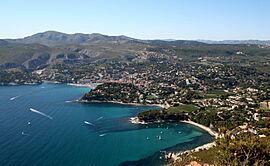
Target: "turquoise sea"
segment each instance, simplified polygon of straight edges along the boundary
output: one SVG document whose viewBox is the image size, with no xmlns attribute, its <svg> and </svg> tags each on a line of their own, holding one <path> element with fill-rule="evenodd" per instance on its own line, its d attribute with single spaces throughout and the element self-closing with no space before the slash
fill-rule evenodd
<svg viewBox="0 0 270 166">
<path fill-rule="evenodd" d="M 132 124 L 127 120 L 141 111 L 152 108 L 148 107 L 129 106 L 114 104 L 86 104 L 67 102 L 66 101 L 79 99 L 83 94 L 89 91 L 89 88 L 74 87 L 63 84 L 41 84 L 42 85 L 8 86 L 4 86 L 0 87 L 0 166 L 7 166 L 96 166 L 135 165 L 162 165 L 164 161 L 160 157 L 160 151 L 167 150 L 165 151 L 186 150 L 210 142 L 213 138 L 204 131 L 188 124 L 181 123 L 177 123 L 158 125 L 142 125 Z M 47 117 L 36 112 L 30 111 L 30 108 L 45 114 Z M 157 136 L 161 136 L 162 140 L 158 140 Z M 85 121 L 89 122 L 87 125 Z"/>
</svg>

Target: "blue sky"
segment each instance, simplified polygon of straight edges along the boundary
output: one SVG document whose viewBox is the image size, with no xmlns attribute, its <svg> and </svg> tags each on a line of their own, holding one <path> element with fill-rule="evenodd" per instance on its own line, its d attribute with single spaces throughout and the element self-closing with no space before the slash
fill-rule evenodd
<svg viewBox="0 0 270 166">
<path fill-rule="evenodd" d="M 15 38 L 28 36 L 38 32 L 53 30 L 69 33 L 100 33 L 110 35 L 126 35 L 132 37 L 144 39 L 210 39 L 214 40 L 237 39 L 259 39 L 266 40 L 270 39 L 270 0 L 4 0 L 0 2 L 0 38 Z"/>
</svg>

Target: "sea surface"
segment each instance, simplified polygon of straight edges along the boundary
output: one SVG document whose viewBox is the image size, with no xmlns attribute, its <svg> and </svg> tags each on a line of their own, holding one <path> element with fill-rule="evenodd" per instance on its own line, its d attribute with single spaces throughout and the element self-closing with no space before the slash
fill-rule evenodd
<svg viewBox="0 0 270 166">
<path fill-rule="evenodd" d="M 161 155 L 160 151 L 169 151 L 184 150 L 196 147 L 211 141 L 213 138 L 204 131 L 188 124 L 181 123 L 177 123 L 158 125 L 145 125 L 131 124 L 127 119 L 146 109 L 153 109 L 153 107 L 133 106 L 103 103 L 95 104 L 86 104 L 70 102 L 67 101 L 79 99 L 82 95 L 90 90 L 89 88 L 75 87 L 69 86 L 65 84 L 42 84 L 40 85 L 10 86 L 4 86 L 0 87 L 0 166 L 7 166 L 96 166 L 137 165 L 162 165 L 164 160 L 160 159 Z M 157 139 L 160 135 L 162 140 Z"/>
</svg>

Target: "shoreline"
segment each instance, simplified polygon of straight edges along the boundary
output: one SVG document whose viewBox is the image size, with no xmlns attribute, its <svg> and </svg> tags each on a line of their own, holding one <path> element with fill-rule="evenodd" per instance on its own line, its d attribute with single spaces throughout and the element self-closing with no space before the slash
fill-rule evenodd
<svg viewBox="0 0 270 166">
<path fill-rule="evenodd" d="M 187 121 L 185 120 L 182 121 L 180 121 L 180 123 L 184 123 L 189 124 L 193 126 L 197 127 L 208 133 L 210 135 L 214 137 L 214 139 L 213 141 L 202 145 L 192 149 L 188 150 L 175 152 L 171 152 L 165 155 L 164 157 L 167 159 L 172 159 L 174 162 L 182 158 L 180 157 L 183 155 L 185 155 L 194 152 L 198 152 L 198 151 L 206 149 L 207 150 L 217 145 L 216 144 L 215 140 L 219 137 L 219 134 L 208 127 L 205 126 L 198 123 L 194 122 L 190 120 Z M 131 117 L 129 121 L 134 124 L 140 124 L 145 125 L 149 123 L 142 121 L 140 121 L 138 117 Z"/>
<path fill-rule="evenodd" d="M 86 87 L 92 89 L 94 89 L 99 85 L 103 83 L 90 83 L 82 84 L 74 83 L 70 83 L 55 81 L 42 80 L 41 82 L 37 82 L 31 83 L 33 82 L 16 83 L 11 82 L 9 83 L 0 83 L 0 86 L 17 86 L 30 85 L 34 85 L 49 84 L 65 84 L 69 86 L 80 87 Z"/>
<path fill-rule="evenodd" d="M 139 106 L 152 106 L 152 107 L 154 106 L 162 108 L 166 107 L 164 106 L 166 105 L 158 104 L 149 104 L 133 103 L 127 103 L 116 101 L 104 101 L 94 100 L 90 101 L 86 100 L 74 100 L 74 102 L 85 103 L 106 103 L 119 104 L 124 105 Z"/>
<path fill-rule="evenodd" d="M 189 124 L 199 128 L 205 131 L 210 135 L 214 137 L 214 139 L 213 141 L 202 145 L 195 148 L 189 150 L 181 151 L 175 153 L 171 152 L 166 156 L 164 157 L 170 156 L 171 154 L 171 158 L 174 162 L 180 159 L 184 155 L 189 155 L 191 153 L 195 152 L 199 152 L 201 150 L 207 150 L 211 148 L 216 146 L 216 142 L 215 141 L 219 136 L 219 134 L 208 127 L 205 126 L 198 123 L 194 122 L 190 120 L 188 121 L 181 121 L 181 122 Z"/>
<path fill-rule="evenodd" d="M 30 85 L 40 85 L 44 82 L 38 83 L 30 83 L 27 82 L 23 83 L 0 83 L 0 86 L 4 86 L 2 87 L 7 86 L 17 86 Z"/>
<path fill-rule="evenodd" d="M 216 142 L 214 140 L 213 142 L 207 143 L 192 149 L 183 151 L 175 152 L 171 152 L 166 155 L 165 156 L 166 159 L 172 159 L 173 161 L 174 162 L 175 162 L 180 159 L 182 159 L 180 158 L 184 155 L 189 155 L 189 154 L 194 152 L 198 152 L 202 150 L 207 150 L 211 148 L 216 146 Z M 169 157 L 170 156 L 172 157 Z"/>
<path fill-rule="evenodd" d="M 62 84 L 62 82 L 54 81 L 42 80 L 42 83 L 44 83 L 47 84 L 45 83 L 50 84 Z"/>
<path fill-rule="evenodd" d="M 189 121 L 183 120 L 185 121 L 180 121 L 184 123 L 190 124 L 204 130 L 205 131 L 212 136 L 216 137 L 215 138 L 216 140 L 219 136 L 219 134 L 211 129 L 211 128 L 208 127 L 203 125 L 190 120 Z"/>
<path fill-rule="evenodd" d="M 182 123 L 186 123 L 199 128 L 206 132 L 210 135 L 214 137 L 214 140 L 210 142 L 197 147 L 192 149 L 183 151 L 171 152 L 169 154 L 165 154 L 164 158 L 172 159 L 174 162 L 180 159 L 182 155 L 185 155 L 193 152 L 197 152 L 204 149 L 208 149 L 207 150 L 215 146 L 216 145 L 215 141 L 219 136 L 219 134 L 208 127 L 190 120 L 183 120 L 178 122 Z M 126 103 L 118 101 L 104 101 L 94 100 L 90 101 L 84 100 L 77 100 L 74 102 L 85 103 L 108 103 L 125 105 L 138 106 L 156 106 L 162 108 L 166 108 L 166 105 L 158 104 L 149 104 L 131 103 Z M 140 121 L 138 117 L 137 116 L 135 117 L 130 117 L 129 121 L 134 124 L 139 124 L 144 125 L 148 124 L 148 123 L 144 121 Z M 161 122 L 157 121 L 156 123 L 163 123 Z"/>
<path fill-rule="evenodd" d="M 86 84 L 80 83 L 67 83 L 68 86 L 82 87 L 86 87 L 91 89 L 95 89 L 97 86 L 103 84 L 101 83 L 84 83 Z"/>
<path fill-rule="evenodd" d="M 214 131 L 208 127 L 205 126 L 190 120 L 189 121 L 183 120 L 178 122 L 182 123 L 186 123 L 192 125 L 201 129 L 208 133 L 210 135 L 214 137 L 215 137 L 215 139 L 219 137 L 217 132 Z M 142 121 L 141 122 L 137 116 L 136 117 L 132 117 L 128 120 L 132 123 L 135 124 L 149 124 L 146 122 Z M 156 122 L 154 123 L 163 123 L 158 121 Z"/>
</svg>

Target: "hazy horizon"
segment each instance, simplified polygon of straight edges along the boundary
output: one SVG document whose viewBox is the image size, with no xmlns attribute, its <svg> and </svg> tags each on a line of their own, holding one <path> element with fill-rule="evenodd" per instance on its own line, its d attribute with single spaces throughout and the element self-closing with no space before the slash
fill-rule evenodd
<svg viewBox="0 0 270 166">
<path fill-rule="evenodd" d="M 7 40 L 12 39 L 10 40 L 15 39 L 21 39 L 27 37 L 29 37 L 36 34 L 41 33 L 49 32 L 50 31 L 62 33 L 70 35 L 75 34 L 95 34 L 95 33 L 103 35 L 114 36 L 125 36 L 130 37 L 135 39 L 148 40 L 185 40 L 202 41 L 218 41 L 216 42 L 223 41 L 231 41 L 229 40 L 236 41 L 250 41 L 248 40 L 253 41 L 257 41 L 255 40 L 262 41 L 270 41 L 270 39 L 263 39 L 265 40 L 257 39 L 227 39 L 221 40 L 223 39 L 219 40 L 207 39 L 184 39 L 168 38 L 138 38 L 130 36 L 124 34 L 112 35 L 104 34 L 96 32 L 86 33 L 77 32 L 73 33 L 68 33 L 60 31 L 54 30 L 45 30 L 47 31 L 38 32 L 33 34 L 27 35 L 23 37 L 5 38 L 0 38 L 0 39 Z"/>
</svg>

